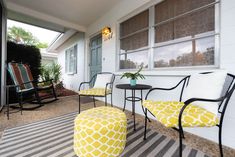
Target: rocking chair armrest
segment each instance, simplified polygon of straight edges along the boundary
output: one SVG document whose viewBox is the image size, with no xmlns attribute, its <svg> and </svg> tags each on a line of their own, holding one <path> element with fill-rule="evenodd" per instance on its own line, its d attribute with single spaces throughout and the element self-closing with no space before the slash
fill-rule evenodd
<svg viewBox="0 0 235 157">
<path fill-rule="evenodd" d="M 78 91 L 80 91 L 82 85 L 85 84 L 90 84 L 92 82 L 90 81 L 88 82 L 82 82 L 80 83 Z"/>
<path fill-rule="evenodd" d="M 31 83 L 35 86 L 35 85 L 37 82 L 33 80 L 34 81 L 30 81 L 22 83 L 16 86 L 20 86 Z"/>
<path fill-rule="evenodd" d="M 15 88 L 20 86 L 18 85 L 6 85 L 6 88 L 10 89 L 8 88 Z"/>
<path fill-rule="evenodd" d="M 51 82 L 52 84 L 53 79 L 49 79 L 49 80 L 38 81 L 37 83 L 38 83 Z"/>
<path fill-rule="evenodd" d="M 32 81 L 27 81 L 29 82 L 25 82 L 18 85 L 6 85 L 6 87 L 7 89 L 12 88 L 16 88 L 21 86 L 25 84 L 31 83 L 34 84 L 36 82 Z M 35 86 L 34 87 L 35 89 Z"/>
</svg>

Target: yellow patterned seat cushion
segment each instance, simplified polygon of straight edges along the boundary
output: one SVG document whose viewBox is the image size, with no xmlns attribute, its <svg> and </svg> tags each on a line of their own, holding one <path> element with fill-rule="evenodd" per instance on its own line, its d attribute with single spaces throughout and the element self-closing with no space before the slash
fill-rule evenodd
<svg viewBox="0 0 235 157">
<path fill-rule="evenodd" d="M 126 115 L 121 110 L 111 107 L 99 107 L 91 109 L 82 112 L 77 116 L 74 122 L 75 126 L 74 127 L 74 148 L 75 154 L 81 157 L 114 157 L 119 156 L 124 149 L 126 142 L 127 122 Z"/>
<path fill-rule="evenodd" d="M 183 102 L 169 101 L 164 101 L 166 102 L 160 101 L 144 100 L 143 102 L 143 106 L 149 110 L 156 118 L 160 122 L 167 127 L 178 127 L 178 119 L 179 113 L 184 104 Z M 182 118 L 182 126 L 185 127 L 196 127 L 215 126 L 219 121 L 218 116 L 213 113 L 210 112 L 203 108 L 191 104 L 184 110 Z"/>
<path fill-rule="evenodd" d="M 101 96 L 105 96 L 105 88 L 89 88 L 91 89 L 81 90 L 80 89 L 79 94 L 82 95 L 90 95 Z M 108 89 L 107 88 L 106 95 L 111 93 L 111 91 L 112 90 Z"/>
</svg>

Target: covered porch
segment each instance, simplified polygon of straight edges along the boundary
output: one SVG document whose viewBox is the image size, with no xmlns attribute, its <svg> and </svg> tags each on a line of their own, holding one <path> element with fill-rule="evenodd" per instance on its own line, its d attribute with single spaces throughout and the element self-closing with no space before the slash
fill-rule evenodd
<svg viewBox="0 0 235 157">
<path fill-rule="evenodd" d="M 235 48 L 235 43 L 233 39 L 235 35 L 235 24 L 233 18 L 235 11 L 235 2 L 225 0 L 201 0 L 195 3 L 191 0 L 178 0 L 174 1 L 168 0 L 101 0 L 97 2 L 90 0 L 67 1 L 56 0 L 28 2 L 24 0 L 1 0 L 2 9 L 1 72 L 1 107 L 6 103 L 6 54 L 6 20 L 10 19 L 59 32 L 63 34 L 53 41 L 43 54 L 47 59 L 54 60 L 61 65 L 61 79 L 64 87 L 77 93 L 81 82 L 88 81 L 98 72 L 110 72 L 116 75 L 113 87 L 113 106 L 122 110 L 124 103 L 124 90 L 115 87 L 119 84 L 129 84 L 129 79 L 120 79 L 124 72 L 136 72 L 139 68 L 143 67 L 142 73 L 146 79 L 137 80 L 137 84 L 144 84 L 160 88 L 171 88 L 186 76 L 206 72 L 216 72 L 225 71 L 235 75 L 235 56 L 232 52 Z M 23 111 L 23 116 L 19 113 L 11 114 L 8 121 L 5 114 L 0 113 L 0 132 L 2 136 L 5 129 L 61 116 L 72 113 L 78 112 L 78 95 L 62 97 L 57 101 L 32 111 Z M 191 147 L 183 151 L 191 156 L 219 156 L 218 139 L 218 127 L 208 128 L 185 128 L 185 134 L 184 145 Z M 223 140 L 224 156 L 235 156 L 235 124 L 234 107 L 235 98 L 233 94 L 225 114 L 222 136 Z M 178 133 L 172 129 L 166 128 L 150 115 L 151 122 L 147 126 L 154 133 L 163 135 L 170 139 L 165 144 L 172 140 L 177 143 Z M 150 99 L 165 101 L 178 99 L 179 88 L 169 93 L 154 93 Z M 149 141 L 141 145 L 134 145 L 127 154 L 133 154 L 139 148 L 145 145 L 142 152 L 147 152 L 151 156 L 153 144 L 157 147 L 156 141 L 158 141 L 155 136 L 155 141 Z M 145 116 L 140 103 L 136 103 L 135 111 L 138 125 L 142 128 Z M 86 110 L 94 107 L 92 98 L 81 100 L 81 111 Z M 132 104 L 128 101 L 125 112 L 128 119 L 132 120 Z M 97 107 L 104 105 L 105 98 L 97 98 Z M 172 149 L 171 155 L 177 154 L 177 149 Z M 142 94 L 144 98 L 149 90 L 144 90 Z M 160 155 L 167 153 L 160 148 Z M 105 27 L 109 31 L 106 36 L 104 31 Z M 127 96 L 131 96 L 132 92 L 126 92 Z M 140 96 L 141 92 L 137 90 L 136 95 Z M 196 151 L 206 154 L 197 154 Z M 111 99 L 107 96 L 109 104 Z"/>
</svg>

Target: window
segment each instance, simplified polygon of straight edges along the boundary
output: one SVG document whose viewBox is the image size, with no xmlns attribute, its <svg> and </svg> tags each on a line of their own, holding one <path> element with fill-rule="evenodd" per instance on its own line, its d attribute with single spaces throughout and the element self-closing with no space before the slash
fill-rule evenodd
<svg viewBox="0 0 235 157">
<path fill-rule="evenodd" d="M 168 67 L 180 67 L 211 66 L 216 66 L 217 60 L 216 49 L 219 33 L 218 31 L 217 16 L 219 0 L 165 0 L 155 5 L 133 17 L 121 23 L 120 24 L 120 49 L 119 56 L 120 60 L 119 65 L 120 69 L 134 69 L 140 66 L 150 69 Z"/>
<path fill-rule="evenodd" d="M 120 69 L 134 69 L 139 67 L 140 66 L 148 67 L 148 51 L 139 51 L 135 53 L 132 51 L 138 49 L 145 47 L 147 47 L 149 43 L 148 39 L 149 27 L 149 18 L 148 20 L 149 14 L 149 10 L 147 10 L 135 16 L 130 19 L 125 21 L 120 24 L 120 53 L 121 51 L 120 58 Z"/>
<path fill-rule="evenodd" d="M 77 45 L 74 46 L 70 48 L 65 51 L 65 69 L 66 73 L 71 74 L 76 74 L 77 72 Z"/>
</svg>

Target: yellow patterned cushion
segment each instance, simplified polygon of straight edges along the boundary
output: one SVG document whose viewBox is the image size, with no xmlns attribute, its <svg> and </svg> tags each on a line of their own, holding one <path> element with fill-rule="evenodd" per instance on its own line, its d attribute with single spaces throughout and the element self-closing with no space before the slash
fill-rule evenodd
<svg viewBox="0 0 235 157">
<path fill-rule="evenodd" d="M 144 102 L 143 100 L 143 106 L 149 110 L 156 118 L 160 122 L 167 127 L 178 127 L 178 119 L 179 113 L 184 104 L 183 102 L 169 101 L 164 102 L 160 101 L 145 100 Z M 219 121 L 218 116 L 206 110 L 205 109 L 191 104 L 184 110 L 182 118 L 182 126 L 185 127 L 196 127 L 215 126 Z"/>
<path fill-rule="evenodd" d="M 115 108 L 109 107 L 98 107 L 88 110 L 84 111 L 76 117 L 75 121 L 74 134 L 74 150 L 76 154 L 80 157 L 114 157 L 119 156 L 124 149 L 126 142 L 127 123 L 126 116 L 121 110 Z"/>
<path fill-rule="evenodd" d="M 90 95 L 101 96 L 105 96 L 105 88 L 92 88 L 88 89 L 79 91 L 79 94 L 82 95 Z M 109 89 L 107 89 L 106 94 L 112 93 L 111 92 L 111 90 Z"/>
</svg>

